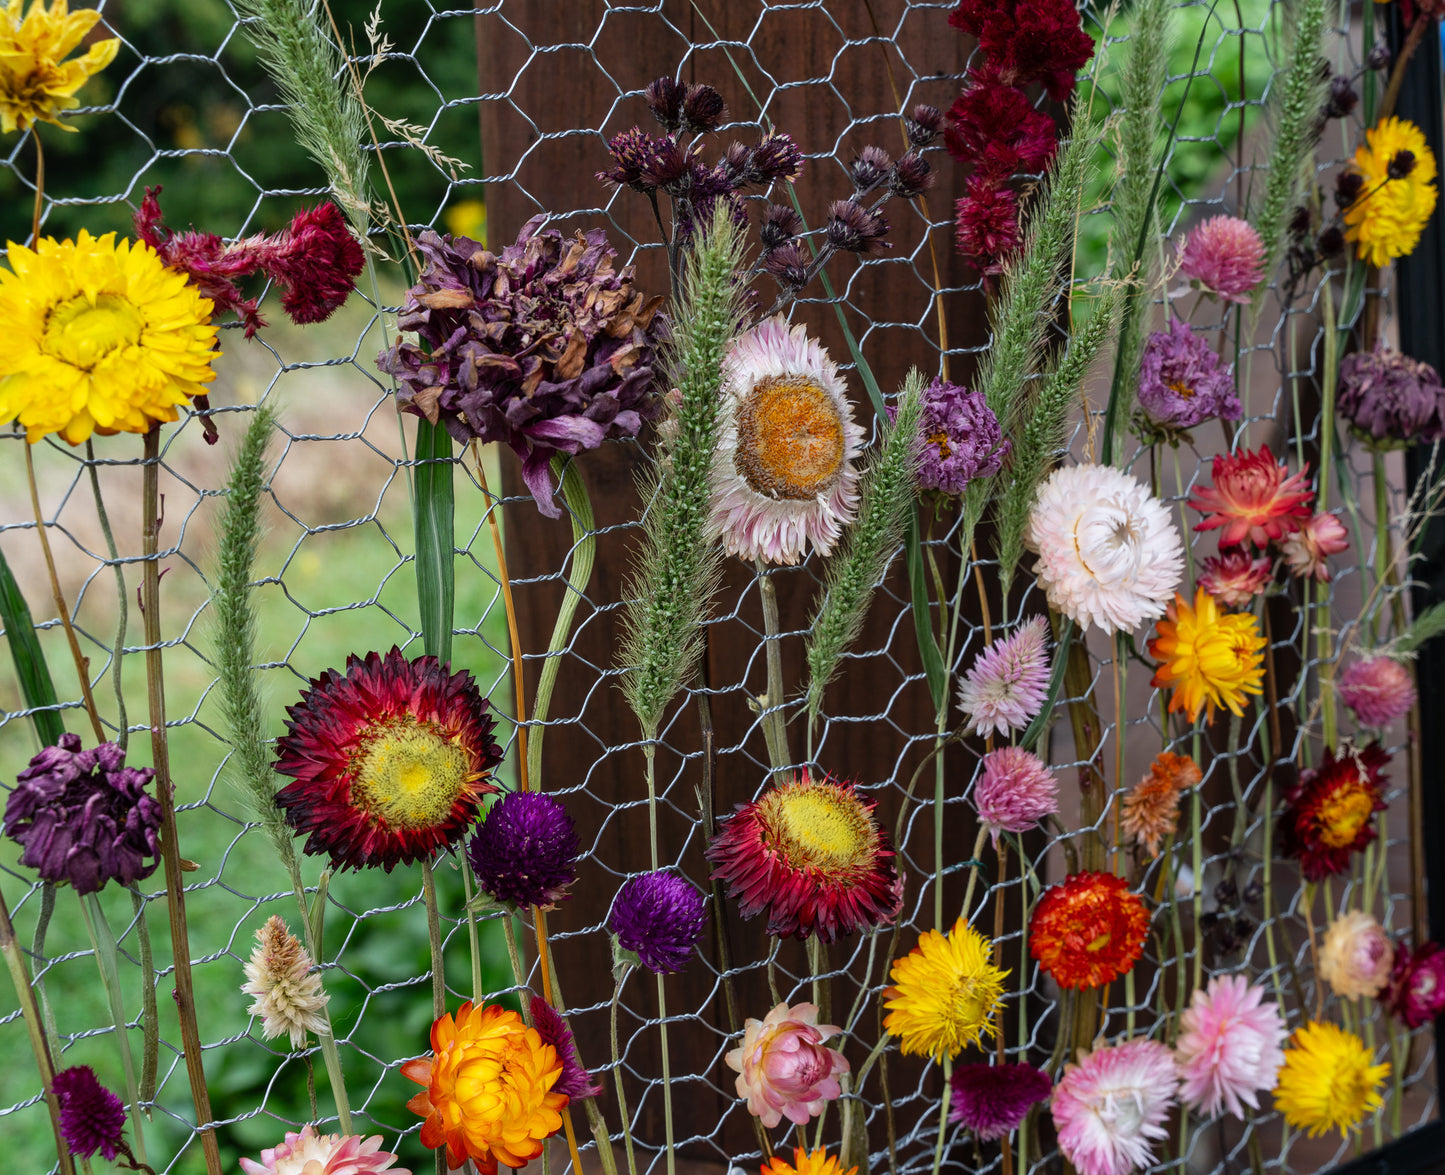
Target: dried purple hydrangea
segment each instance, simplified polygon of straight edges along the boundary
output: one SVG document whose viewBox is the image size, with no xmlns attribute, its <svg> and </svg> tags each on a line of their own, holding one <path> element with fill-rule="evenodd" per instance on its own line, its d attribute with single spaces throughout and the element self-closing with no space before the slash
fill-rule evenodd
<svg viewBox="0 0 1445 1175">
<path fill-rule="evenodd" d="M 1216 352 L 1182 320 L 1173 318 L 1168 331 L 1153 332 L 1147 341 L 1141 365 L 1138 401 L 1145 422 L 1155 430 L 1174 431 L 1188 429 L 1212 419 L 1238 420 L 1243 413 L 1232 376 L 1222 365 Z"/>
<path fill-rule="evenodd" d="M 918 481 L 921 488 L 949 495 L 960 495 L 971 480 L 996 474 L 1012 446 L 1004 437 L 998 421 L 982 393 L 936 378 L 923 392 L 921 431 L 923 439 L 918 468 Z"/>
<path fill-rule="evenodd" d="M 1445 394 L 1438 372 L 1429 364 L 1381 346 L 1372 351 L 1351 353 L 1341 361 L 1336 407 L 1359 435 L 1385 447 L 1416 441 L 1432 442 L 1445 436 Z"/>
<path fill-rule="evenodd" d="M 145 790 L 154 773 L 151 768 L 126 768 L 123 751 L 112 742 L 84 751 L 78 734 L 65 733 L 57 744 L 42 749 L 19 776 L 5 806 L 3 832 L 23 848 L 20 864 L 35 869 L 43 880 L 55 883 L 69 882 L 80 894 L 96 892 L 113 878 L 126 886 L 152 875 L 158 864 L 161 809 L 156 799 Z"/>
<path fill-rule="evenodd" d="M 568 241 L 540 215 L 527 222 L 515 242 L 496 256 L 471 239 L 422 232 L 416 242 L 427 263 L 418 284 L 408 291 L 398 325 L 401 332 L 415 332 L 416 342 L 403 336 L 376 360 L 381 370 L 399 378 L 398 405 L 435 423 L 440 420 L 456 441 L 506 442 L 521 459 L 523 478 L 543 514 L 558 517 L 548 465 L 554 453 L 573 454 L 598 447 L 605 439 L 634 436 L 658 408 L 652 395 L 654 350 L 661 329 L 660 296 L 649 300 L 633 287 L 633 269 L 613 267 L 616 254 L 599 228 Z"/>
<path fill-rule="evenodd" d="M 621 947 L 638 955 L 643 966 L 655 973 L 682 971 L 706 923 L 706 900 L 703 894 L 681 877 L 659 870 L 628 879 L 618 891 L 608 921 L 608 928 L 616 936 Z"/>
</svg>

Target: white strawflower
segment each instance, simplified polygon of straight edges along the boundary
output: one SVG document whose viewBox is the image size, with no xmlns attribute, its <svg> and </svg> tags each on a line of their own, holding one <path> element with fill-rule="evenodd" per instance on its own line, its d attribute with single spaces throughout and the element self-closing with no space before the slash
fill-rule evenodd
<svg viewBox="0 0 1445 1175">
<path fill-rule="evenodd" d="M 320 975 L 312 972 L 312 960 L 304 947 L 279 916 L 272 916 L 256 935 L 259 944 L 244 968 L 248 981 L 240 990 L 257 998 L 247 1011 L 262 1018 L 263 1037 L 268 1040 L 288 1033 L 293 1047 L 301 1047 L 308 1032 L 323 1033 L 328 1026 L 322 1012 L 329 998 L 322 985 Z"/>
<path fill-rule="evenodd" d="M 1058 468 L 1040 487 L 1026 527 L 1025 545 L 1040 555 L 1034 570 L 1052 608 L 1075 621 L 1085 633 L 1094 624 L 1107 633 L 1130 630 L 1163 614 L 1182 577 L 1183 559 L 1181 539 L 1165 505 L 1134 478 L 1109 466 L 1082 464 Z"/>
</svg>

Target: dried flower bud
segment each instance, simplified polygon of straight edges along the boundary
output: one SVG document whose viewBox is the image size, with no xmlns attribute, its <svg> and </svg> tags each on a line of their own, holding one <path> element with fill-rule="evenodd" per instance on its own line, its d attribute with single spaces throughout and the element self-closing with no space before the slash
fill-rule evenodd
<svg viewBox="0 0 1445 1175">
<path fill-rule="evenodd" d="M 1364 177 L 1355 171 L 1341 173 L 1336 182 L 1334 201 L 1339 208 L 1346 208 L 1353 204 L 1359 197 L 1364 187 Z"/>
<path fill-rule="evenodd" d="M 935 140 L 942 126 L 942 113 L 935 107 L 925 104 L 915 106 L 910 116 L 905 119 L 905 130 L 911 147 L 923 147 L 929 145 Z"/>
<path fill-rule="evenodd" d="M 718 168 L 725 171 L 735 183 L 745 182 L 752 150 L 741 142 L 734 140 L 725 150 L 718 164 Z"/>
<path fill-rule="evenodd" d="M 1233 881 L 1226 878 L 1218 883 L 1215 888 L 1214 895 L 1216 902 L 1221 906 L 1231 906 L 1237 901 L 1238 895 L 1237 887 Z"/>
<path fill-rule="evenodd" d="M 1381 43 L 1376 43 L 1370 49 L 1364 60 L 1364 65 L 1366 69 L 1378 71 L 1388 68 L 1391 64 L 1393 55 L 1388 45 Z"/>
<path fill-rule="evenodd" d="M 927 161 L 921 155 L 911 152 L 901 158 L 894 166 L 890 174 L 889 187 L 893 194 L 904 199 L 911 199 L 934 184 L 935 178 Z"/>
<path fill-rule="evenodd" d="M 1291 238 L 1298 241 L 1304 239 L 1309 233 L 1312 219 L 1310 209 L 1304 205 L 1297 206 L 1291 216 L 1288 231 Z"/>
<path fill-rule="evenodd" d="M 1340 255 L 1345 246 L 1345 238 L 1342 230 L 1336 225 L 1332 224 L 1324 229 L 1319 235 L 1316 242 L 1316 251 L 1321 258 L 1332 259 Z"/>
<path fill-rule="evenodd" d="M 1335 75 L 1330 82 L 1328 96 L 1324 112 L 1326 119 L 1342 119 L 1352 113 L 1359 101 L 1359 96 L 1353 87 L 1351 78 L 1344 75 Z"/>
<path fill-rule="evenodd" d="M 649 164 L 656 156 L 667 140 L 649 135 L 636 126 L 608 140 L 608 149 L 614 161 L 613 168 L 595 173 L 600 182 L 620 187 L 627 186 L 644 193 L 654 190 L 658 186 L 647 174 L 650 170 Z"/>
<path fill-rule="evenodd" d="M 1247 885 L 1242 894 L 1242 901 L 1248 905 L 1254 905 L 1261 901 L 1263 894 L 1263 885 L 1259 878 L 1255 878 Z"/>
<path fill-rule="evenodd" d="M 794 289 L 801 288 L 807 282 L 807 272 L 810 260 L 806 251 L 796 244 L 786 244 L 768 252 L 763 261 L 763 268 L 784 287 Z"/>
<path fill-rule="evenodd" d="M 1415 169 L 1416 158 L 1413 152 L 1407 149 L 1401 149 L 1392 156 L 1387 166 L 1387 175 L 1392 180 L 1399 180 L 1407 178 Z"/>
<path fill-rule="evenodd" d="M 764 214 L 760 230 L 761 243 L 769 250 L 774 250 L 788 243 L 802 231 L 802 221 L 798 214 L 792 207 L 771 203 Z"/>
<path fill-rule="evenodd" d="M 645 98 L 655 118 L 669 132 L 677 130 L 681 126 L 683 105 L 687 88 L 685 84 L 669 77 L 660 77 L 652 82 L 645 91 Z"/>
<path fill-rule="evenodd" d="M 829 219 L 826 231 L 829 242 L 837 249 L 851 252 L 869 253 L 879 246 L 888 229 L 887 221 L 879 213 L 870 211 L 853 199 L 834 201 L 829 208 Z"/>
<path fill-rule="evenodd" d="M 855 159 L 850 168 L 850 175 L 855 188 L 860 193 L 865 193 L 877 187 L 888 174 L 893 163 L 887 152 L 877 146 L 869 146 L 864 148 L 859 157 Z"/>
<path fill-rule="evenodd" d="M 759 141 L 750 158 L 745 178 L 751 183 L 766 184 L 778 180 L 795 181 L 803 170 L 803 154 L 791 137 L 782 132 L 770 131 Z"/>
<path fill-rule="evenodd" d="M 713 87 L 703 84 L 688 84 L 682 105 L 682 129 L 693 132 L 704 133 L 713 131 L 726 118 L 727 112 L 723 98 Z"/>
</svg>

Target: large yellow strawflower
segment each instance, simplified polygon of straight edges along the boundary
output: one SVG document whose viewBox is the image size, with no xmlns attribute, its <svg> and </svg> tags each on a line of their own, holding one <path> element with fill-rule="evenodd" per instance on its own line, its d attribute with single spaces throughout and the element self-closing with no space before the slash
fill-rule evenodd
<svg viewBox="0 0 1445 1175">
<path fill-rule="evenodd" d="M 1372 1055 L 1358 1037 L 1330 1023 L 1310 1022 L 1295 1031 L 1285 1052 L 1285 1062 L 1279 1074 L 1273 1096 L 1276 1105 L 1290 1126 L 1307 1130 L 1311 1138 L 1337 1127 L 1343 1137 L 1383 1103 L 1377 1087 L 1390 1073 L 1390 1064 L 1371 1065 Z"/>
<path fill-rule="evenodd" d="M 1358 257 L 1379 268 L 1391 259 L 1412 253 L 1436 205 L 1438 194 L 1433 182 L 1437 174 L 1437 162 L 1418 126 L 1406 120 L 1390 117 L 1366 131 L 1366 143 L 1356 149 L 1351 168 L 1365 180 L 1358 198 L 1344 210 L 1347 239 L 1356 242 Z M 1403 151 L 1413 155 L 1413 165 L 1403 178 L 1389 178 L 1389 164 Z"/>
<path fill-rule="evenodd" d="M 1201 588 L 1196 591 L 1193 608 L 1179 593 L 1157 626 L 1158 635 L 1147 643 L 1150 654 L 1161 663 L 1151 683 L 1157 687 L 1174 687 L 1168 711 L 1187 711 L 1191 722 L 1196 721 L 1207 703 L 1210 722 L 1218 706 L 1224 706 L 1241 716 L 1244 695 L 1262 693 L 1264 639 L 1252 613 L 1222 613 L 1216 600 Z"/>
<path fill-rule="evenodd" d="M 212 381 L 216 328 L 209 323 L 213 304 L 188 283 L 186 275 L 166 268 L 150 245 L 116 240 L 113 233 L 95 239 L 82 229 L 76 241 L 43 238 L 35 250 L 11 242 L 8 252 L 11 270 L 0 269 L 0 379 L 0 424 L 18 418 L 31 444 L 54 432 L 73 445 L 85 441 L 94 431 L 146 433 L 154 422 L 176 420 L 176 406 L 204 392 L 203 385 Z"/>
<path fill-rule="evenodd" d="M 74 132 L 59 122 L 56 112 L 80 105 L 74 95 L 90 77 L 106 67 L 115 57 L 120 43 L 116 37 L 94 43 L 83 56 L 67 62 L 63 60 L 82 40 L 100 18 L 100 12 L 88 8 L 69 13 L 66 0 L 56 0 L 48 9 L 43 0 L 35 0 L 23 18 L 24 0 L 10 0 L 0 14 L 0 133 L 28 129 L 41 120 Z"/>
<path fill-rule="evenodd" d="M 966 1046 L 979 1043 L 984 1034 L 994 1034 L 993 1014 L 1002 997 L 1003 981 L 1009 973 L 991 965 L 991 942 L 960 918 L 946 937 L 934 929 L 921 934 L 917 948 L 893 964 L 890 974 L 894 984 L 884 990 L 885 1008 L 891 1009 L 883 1024 L 887 1032 L 900 1038 L 903 1053 L 955 1057 Z"/>
</svg>

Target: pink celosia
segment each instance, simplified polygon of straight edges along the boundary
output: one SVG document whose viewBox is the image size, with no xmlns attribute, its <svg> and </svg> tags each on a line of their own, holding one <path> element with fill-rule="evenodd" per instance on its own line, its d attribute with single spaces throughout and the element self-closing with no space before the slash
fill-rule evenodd
<svg viewBox="0 0 1445 1175">
<path fill-rule="evenodd" d="M 1403 716 L 1415 705 L 1418 696 L 1411 672 L 1407 666 L 1387 656 L 1375 655 L 1353 662 L 1339 676 L 1336 683 L 1340 698 L 1355 714 L 1361 725 L 1375 729 L 1383 729 Z"/>
<path fill-rule="evenodd" d="M 1397 949 L 1395 963 L 1388 984 L 1378 998 L 1409 1028 L 1417 1028 L 1435 1019 L 1445 1010 L 1445 948 L 1432 940 L 1411 951 L 1404 943 Z"/>
<path fill-rule="evenodd" d="M 1222 1105 L 1235 1117 L 1245 1117 L 1244 1105 L 1257 1110 L 1259 1091 L 1272 1089 L 1284 1058 L 1282 1045 L 1288 1033 L 1277 1004 L 1263 1001 L 1264 989 L 1240 974 L 1212 978 L 1205 989 L 1194 991 L 1189 1007 L 1182 1013 L 1175 1057 L 1182 1078 L 1181 1099 L 1184 1104 L 1210 1118 L 1217 1117 Z"/>
<path fill-rule="evenodd" d="M 1152 1143 L 1167 1136 L 1166 1121 L 1180 1081 L 1172 1052 L 1160 1042 L 1141 1039 L 1080 1054 L 1078 1064 L 1068 1064 L 1053 1093 L 1052 1110 L 1061 1151 L 1081 1175 L 1121 1175 L 1150 1163 Z"/>
<path fill-rule="evenodd" d="M 1259 549 L 1294 532 L 1310 515 L 1309 501 L 1313 495 L 1305 481 L 1307 468 L 1290 475 L 1285 464 L 1276 460 L 1266 445 L 1258 451 L 1216 455 L 1212 464 L 1213 486 L 1196 488 L 1189 500 L 1189 506 L 1207 515 L 1195 528 L 1200 531 L 1224 527 L 1218 541 L 1221 547 L 1240 544 L 1248 537 Z"/>
<path fill-rule="evenodd" d="M 1026 1063 L 1011 1064 L 963 1063 L 954 1066 L 951 1082 L 950 1120 L 969 1128 L 981 1142 L 999 1139 L 1018 1127 L 1032 1106 L 1048 1097 L 1053 1084 L 1046 1073 Z"/>
<path fill-rule="evenodd" d="M 994 642 L 981 652 L 959 686 L 958 705 L 968 717 L 968 728 L 987 734 L 991 730 L 1004 737 L 1012 730 L 1023 730 L 1040 711 L 1048 689 L 1050 663 L 1046 645 L 1047 620 L 1041 616 L 1030 620 L 1006 638 Z"/>
<path fill-rule="evenodd" d="M 1238 218 L 1222 215 L 1208 219 L 1189 232 L 1179 253 L 1180 270 L 1185 276 L 1200 283 L 1206 290 L 1229 302 L 1244 303 L 1249 301 L 1251 292 L 1262 280 L 1266 249 L 1258 233 L 1248 222 Z"/>
<path fill-rule="evenodd" d="M 841 1032 L 839 1027 L 817 1024 L 818 1008 L 807 1002 L 790 1008 L 785 1001 L 774 1007 L 764 1020 L 747 1019 L 742 1046 L 726 1053 L 725 1062 L 739 1074 L 736 1080 L 737 1094 L 747 1100 L 748 1110 L 770 1129 L 777 1126 L 783 1117 L 800 1126 L 822 1111 L 825 1103 L 840 1096 L 839 1075 L 849 1072 L 849 1062 L 836 1050 L 823 1046 L 822 1041 Z"/>
<path fill-rule="evenodd" d="M 1332 579 L 1326 560 L 1328 556 L 1342 552 L 1348 548 L 1348 532 L 1338 516 L 1322 512 L 1315 514 L 1285 538 L 1281 545 L 1281 550 L 1292 573 L 1297 577 L 1310 576 L 1325 584 Z"/>
<path fill-rule="evenodd" d="M 287 1131 L 284 1144 L 262 1150 L 260 1162 L 243 1157 L 238 1161 L 246 1175 L 383 1175 L 412 1175 L 410 1169 L 393 1167 L 399 1156 L 381 1151 L 382 1135 L 376 1135 L 364 1139 L 360 1136 L 318 1135 L 314 1126 L 307 1124 L 300 1133 Z"/>
<path fill-rule="evenodd" d="M 994 845 L 998 845 L 1000 831 L 1023 832 L 1033 827 L 1045 817 L 1059 810 L 1057 780 L 1044 763 L 1034 754 L 1021 748 L 1009 746 L 997 749 L 984 756 L 979 777 L 975 784 L 972 799 L 981 821 L 991 832 Z"/>
<path fill-rule="evenodd" d="M 1388 981 L 1394 964 L 1394 948 L 1382 926 L 1371 915 L 1353 909 L 1331 922 L 1325 934 L 1319 954 L 1318 971 L 1337 996 L 1347 999 L 1376 996 Z"/>
<path fill-rule="evenodd" d="M 1243 548 L 1237 548 L 1206 558 L 1197 583 L 1221 603 L 1229 607 L 1245 607 L 1270 584 L 1273 577 L 1273 562 L 1268 556 L 1253 556 Z"/>
</svg>

